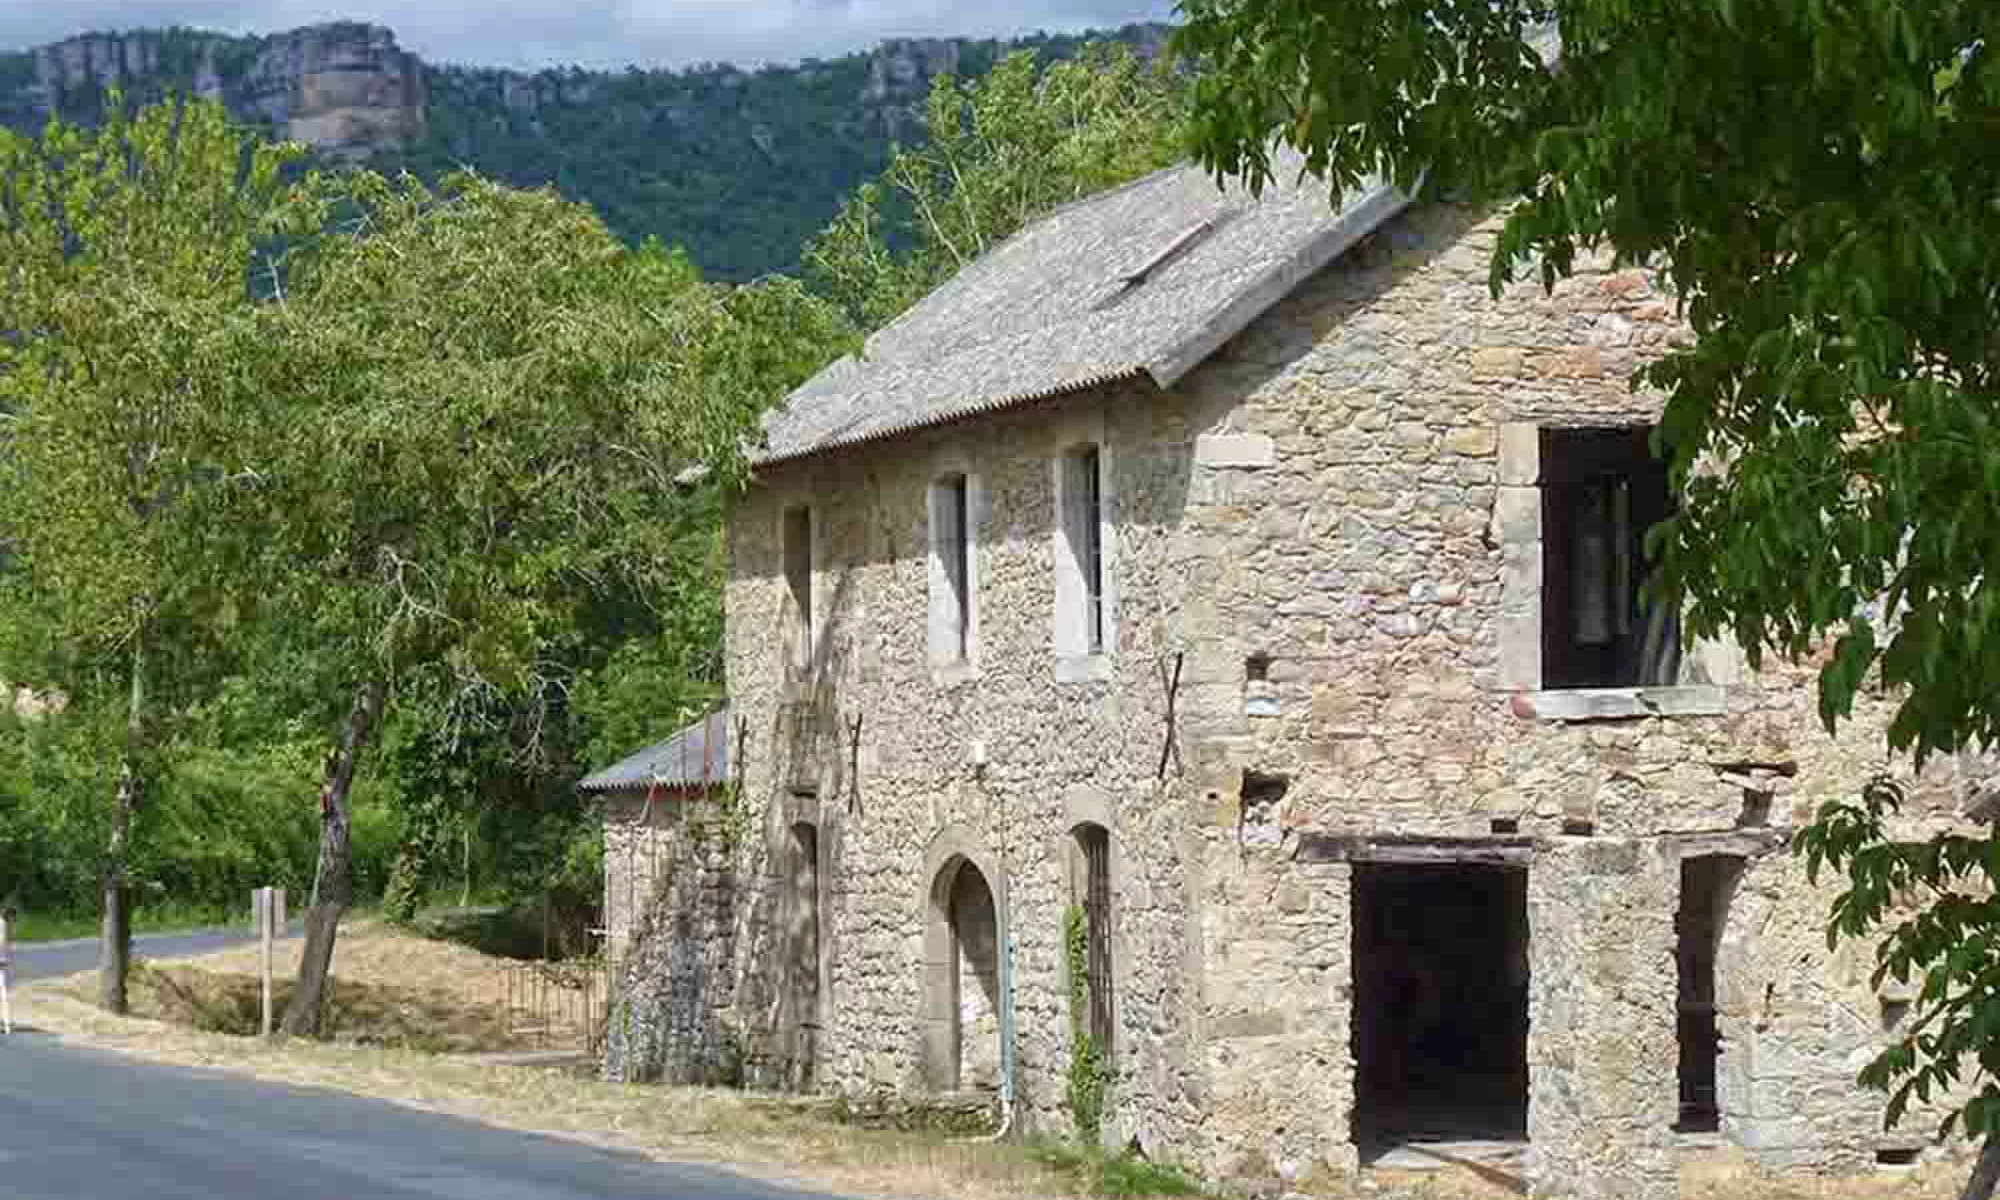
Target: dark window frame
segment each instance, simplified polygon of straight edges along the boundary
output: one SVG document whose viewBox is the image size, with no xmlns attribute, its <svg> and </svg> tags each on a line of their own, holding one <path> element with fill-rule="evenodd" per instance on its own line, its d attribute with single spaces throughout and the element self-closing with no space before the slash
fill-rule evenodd
<svg viewBox="0 0 2000 1200">
<path fill-rule="evenodd" d="M 1542 688 L 1549 689 L 1621 688 L 1672 684 L 1678 667 L 1679 631 L 1675 613 L 1648 599 L 1645 589 L 1653 568 L 1645 547 L 1649 530 L 1675 512 L 1666 463 L 1651 452 L 1652 426 L 1542 428 L 1540 434 L 1542 517 Z"/>
</svg>

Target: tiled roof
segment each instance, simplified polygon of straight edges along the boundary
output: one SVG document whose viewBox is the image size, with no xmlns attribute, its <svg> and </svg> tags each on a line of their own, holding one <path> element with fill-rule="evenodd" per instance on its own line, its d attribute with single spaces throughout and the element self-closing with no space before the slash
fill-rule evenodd
<svg viewBox="0 0 2000 1200">
<path fill-rule="evenodd" d="M 723 784 L 729 779 L 729 709 L 725 707 L 667 739 L 585 778 L 578 786 L 583 792 L 604 792 L 642 790 L 658 787 L 669 789 L 704 788 Z"/>
<path fill-rule="evenodd" d="M 1220 189 L 1208 173 L 1189 163 L 1053 211 L 985 254 L 869 340 L 861 356 L 841 359 L 806 383 L 765 420 L 766 444 L 759 461 L 783 461 L 1143 373 L 1162 388 L 1173 384 L 1297 285 L 1403 208 L 1408 200 L 1389 186 L 1372 181 L 1350 191 L 1335 210 L 1326 183 L 1302 175 L 1302 158 L 1286 150 L 1274 164 L 1275 177 L 1257 200 L 1239 183 Z"/>
</svg>

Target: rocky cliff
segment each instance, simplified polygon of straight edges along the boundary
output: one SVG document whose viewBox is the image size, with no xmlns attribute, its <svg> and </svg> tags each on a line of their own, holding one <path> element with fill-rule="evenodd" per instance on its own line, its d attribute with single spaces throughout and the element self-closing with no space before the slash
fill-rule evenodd
<svg viewBox="0 0 2000 1200">
<path fill-rule="evenodd" d="M 1086 38 L 1041 36 L 1019 40 L 909 39 L 886 41 L 867 53 L 752 70 L 719 64 L 678 71 L 552 69 L 534 73 L 425 63 L 398 46 L 393 31 L 379 26 L 341 22 L 251 39 L 182 29 L 87 35 L 0 59 L 0 125 L 31 131 L 53 115 L 94 121 L 111 87 L 142 102 L 174 90 L 221 98 L 239 118 L 341 160 L 366 160 L 433 178 L 462 165 L 517 186 L 555 185 L 567 195 L 590 202 L 620 235 L 679 244 L 710 274 L 732 280 L 796 267 L 800 244 L 835 215 L 840 199 L 885 164 L 892 143 L 921 137 L 921 112 L 932 79 L 945 72 L 976 77 L 1012 49 L 1029 47 L 1052 59 L 1073 53 Z M 1161 26 L 1134 26 L 1108 34 L 1148 56 L 1158 53 L 1167 31 Z"/>
<path fill-rule="evenodd" d="M 91 120 L 98 112 L 106 92 L 114 86 L 143 99 L 174 88 L 224 100 L 236 114 L 334 156 L 354 159 L 413 142 L 424 134 L 427 113 L 424 64 L 397 46 L 393 32 L 377 25 L 333 24 L 251 39 L 179 30 L 84 35 L 31 51 L 11 72 L 20 82 L 0 98 L 0 121 L 17 126 L 41 122 L 52 114 Z"/>
</svg>

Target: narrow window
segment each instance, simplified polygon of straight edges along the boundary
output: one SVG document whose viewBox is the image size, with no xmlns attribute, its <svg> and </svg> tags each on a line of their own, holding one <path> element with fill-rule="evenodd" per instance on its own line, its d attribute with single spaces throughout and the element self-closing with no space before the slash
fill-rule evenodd
<svg viewBox="0 0 2000 1200">
<path fill-rule="evenodd" d="M 1088 823 L 1077 828 L 1075 835 L 1083 863 L 1082 905 L 1085 917 L 1085 953 L 1088 1008 L 1087 1028 L 1104 1061 L 1111 1061 L 1115 1026 L 1112 1006 L 1113 970 L 1111 947 L 1111 901 L 1109 833 L 1101 826 Z"/>
<path fill-rule="evenodd" d="M 813 650 L 812 517 L 810 507 L 800 506 L 785 510 L 782 531 L 784 568 L 790 607 L 789 634 L 790 666 L 796 675 L 803 676 L 810 672 Z"/>
<path fill-rule="evenodd" d="M 1656 686 L 1674 683 L 1678 667 L 1679 632 L 1673 606 L 1652 602 L 1643 589 L 1649 572 L 1645 544 L 1647 531 L 1673 513 L 1665 463 L 1650 452 L 1650 427 L 1544 429 L 1541 434 L 1541 477 L 1543 517 L 1543 686 L 1553 688 Z"/>
<path fill-rule="evenodd" d="M 1721 1038 L 1718 1012 L 1717 959 L 1730 902 L 1743 869 L 1743 860 L 1730 856 L 1702 856 L 1683 860 L 1681 867 L 1681 898 L 1676 920 L 1678 977 L 1679 1117 L 1675 1129 L 1690 1132 L 1713 1132 L 1721 1126 L 1718 1084 Z"/>
<path fill-rule="evenodd" d="M 971 659 L 973 619 L 973 559 L 974 547 L 969 479 L 965 474 L 952 474 L 934 483 L 930 502 L 933 568 L 932 580 L 933 657 L 942 662 L 965 662 Z"/>
<path fill-rule="evenodd" d="M 1104 653 L 1108 632 L 1104 605 L 1105 575 L 1102 535 L 1103 525 L 1103 501 L 1101 453 L 1096 445 L 1082 445 L 1067 452 L 1062 459 L 1063 502 L 1062 537 L 1076 580 L 1076 618 L 1080 631 L 1078 651 L 1090 654 Z"/>
</svg>

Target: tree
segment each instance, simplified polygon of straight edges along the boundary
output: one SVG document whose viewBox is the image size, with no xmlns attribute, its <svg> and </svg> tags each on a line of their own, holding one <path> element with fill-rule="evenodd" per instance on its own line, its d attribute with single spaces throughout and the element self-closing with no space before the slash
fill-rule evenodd
<svg viewBox="0 0 2000 1200">
<path fill-rule="evenodd" d="M 887 170 L 844 202 L 836 219 L 804 251 L 810 277 L 858 323 L 869 329 L 885 323 L 1019 228 L 1059 205 L 1106 189 L 1171 164 L 1181 153 L 1186 94 L 1184 80 L 1163 62 L 1147 65 L 1121 44 L 1091 44 L 1078 57 L 1041 67 L 1033 50 L 1012 52 L 981 80 L 967 84 L 947 75 L 935 80 L 927 107 L 926 138 L 919 146 L 897 149 Z"/>
<path fill-rule="evenodd" d="M 1752 658 L 1826 656 L 1819 680 L 1820 711 L 1829 729 L 1848 716 L 1865 680 L 1898 697 L 1887 743 L 1914 762 L 1992 746 L 2000 716 L 2000 324 L 2000 8 L 1975 0 L 1832 0 L 1807 6 L 1786 0 L 1383 0 L 1330 16 L 1316 0 L 1187 0 L 1179 45 L 1197 61 L 1196 144 L 1211 169 L 1268 179 L 1272 134 L 1283 134 L 1340 190 L 1371 173 L 1469 199 L 1512 203 L 1492 264 L 1495 289 L 1527 262 L 1550 284 L 1593 250 L 1653 269 L 1675 293 L 1694 337 L 1634 381 L 1667 393 L 1662 433 L 1683 505 L 1661 542 L 1666 585 L 1684 596 L 1691 634 L 1731 633 Z M 1984 1147 L 1967 1196 L 1992 1194 L 2000 1155 L 2000 908 L 1980 894 L 2000 873 L 2000 841 L 1992 834 L 1894 843 L 1886 821 L 1900 794 L 1886 779 L 1855 800 L 1830 803 L 1799 841 L 1811 864 L 1847 873 L 1829 937 L 1884 936 L 1878 969 L 1924 981 L 1911 1029 L 1864 1076 L 1895 1091 L 1891 1117 L 1975 1068 L 1978 1096 L 1952 1114 Z M 1917 897 L 1913 913 L 1890 907 L 1897 894 Z"/>
<path fill-rule="evenodd" d="M 12 551 L 0 580 L 0 620 L 8 624 L 6 677 L 59 689 L 79 701 L 118 702 L 125 716 L 103 860 L 102 1005 L 124 1012 L 130 924 L 126 871 L 134 820 L 160 771 L 161 719 L 211 678 L 220 635 L 233 612 L 246 542 L 238 522 L 246 462 L 232 425 L 250 399 L 242 384 L 258 307 L 249 285 L 260 245 L 283 234 L 305 205 L 280 173 L 297 148 L 255 144 L 233 127 L 218 103 L 162 103 L 131 115 L 115 95 L 102 128 L 88 132 L 55 121 L 35 140 L 0 131 L 0 544 Z"/>
<path fill-rule="evenodd" d="M 676 508 L 688 502 L 676 475 L 702 464 L 717 487 L 744 477 L 740 452 L 757 415 L 839 346 L 836 316 L 786 280 L 733 291 L 707 285 L 679 254 L 622 247 L 588 210 L 546 191 L 518 192 L 466 175 L 437 190 L 364 172 L 347 176 L 339 229 L 299 250 L 266 336 L 283 350 L 264 363 L 265 429 L 277 450 L 267 497 L 283 528 L 270 544 L 270 587 L 294 634 L 320 647 L 345 709 L 325 764 L 319 877 L 299 977 L 282 1024 L 293 1035 L 315 1032 L 341 914 L 351 901 L 348 795 L 358 768 L 399 688 L 418 687 L 446 712 L 499 695 L 554 705 L 571 687 L 575 633 L 590 611 L 613 601 L 643 608 L 684 566 L 674 550 Z"/>
</svg>

